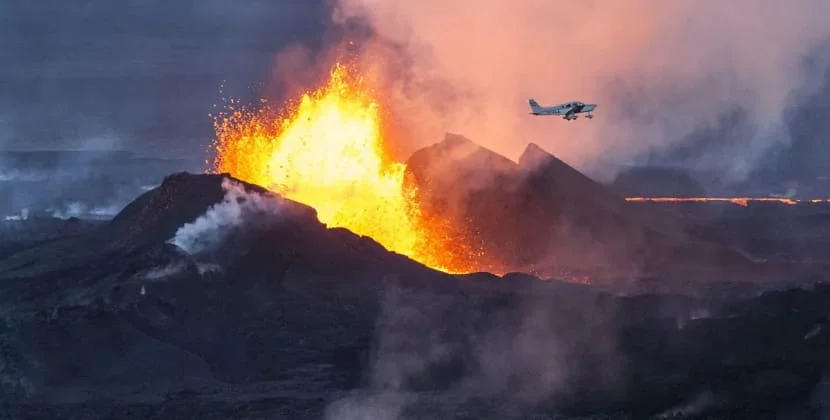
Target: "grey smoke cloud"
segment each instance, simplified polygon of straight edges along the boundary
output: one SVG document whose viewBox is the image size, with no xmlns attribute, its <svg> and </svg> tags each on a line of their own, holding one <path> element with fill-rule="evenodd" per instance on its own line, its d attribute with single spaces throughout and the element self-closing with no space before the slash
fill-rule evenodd
<svg viewBox="0 0 830 420">
<path fill-rule="evenodd" d="M 476 316 L 472 307 L 459 308 L 457 301 L 445 295 L 391 285 L 383 292 L 371 356 L 367 387 L 333 401 L 326 407 L 325 419 L 331 420 L 370 419 L 399 420 L 422 418 L 445 418 L 465 401 L 474 401 L 477 408 L 485 401 L 511 402 L 515 408 L 553 401 L 567 394 L 583 380 L 596 381 L 597 389 L 624 390 L 626 374 L 625 360 L 617 342 L 618 325 L 611 319 L 612 313 L 601 309 L 592 298 L 583 300 L 576 295 L 561 295 L 543 292 L 548 286 L 538 283 L 525 289 L 518 285 L 515 309 L 501 308 L 489 313 L 486 323 Z M 440 391 L 420 392 L 411 385 L 424 375 L 453 377 L 458 381 Z M 489 417 L 497 414 L 486 407 L 480 411 Z M 576 320 L 587 310 L 589 321 Z M 424 407 L 430 407 L 429 415 L 423 415 Z M 523 416 L 504 416 L 500 418 L 527 418 Z M 466 367 L 457 370 L 460 362 Z M 590 348 L 584 347 L 590 338 Z"/>
<path fill-rule="evenodd" d="M 830 37 L 830 3 L 823 0 L 770 1 L 746 0 L 713 3 L 690 0 L 663 2 L 640 0 L 613 3 L 588 0 L 571 2 L 493 0 L 483 3 L 472 0 L 441 1 L 338 0 L 335 21 L 357 18 L 368 21 L 378 34 L 368 49 L 369 60 L 391 87 L 388 106 L 410 121 L 419 145 L 436 141 L 445 131 L 458 132 L 515 160 L 529 141 L 536 142 L 568 162 L 601 178 L 612 176 L 618 167 L 648 153 L 668 151 L 705 129 L 716 129 L 724 113 L 743 112 L 739 128 L 715 140 L 716 151 L 696 160 L 697 169 L 715 170 L 727 178 L 738 180 L 746 176 L 772 148 L 791 142 L 787 126 L 788 111 L 820 87 L 828 63 L 822 59 L 807 72 L 803 61 Z M 594 121 L 571 121 L 529 116 L 527 101 L 531 96 L 544 105 L 573 100 L 599 103 Z M 410 72 L 402 78 L 391 69 L 401 63 L 388 59 L 391 44 L 404 51 Z"/>
</svg>

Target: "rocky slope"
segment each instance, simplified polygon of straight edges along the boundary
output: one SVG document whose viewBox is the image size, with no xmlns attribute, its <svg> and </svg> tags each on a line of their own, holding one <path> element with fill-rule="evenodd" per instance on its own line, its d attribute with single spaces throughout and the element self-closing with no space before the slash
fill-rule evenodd
<svg viewBox="0 0 830 420">
<path fill-rule="evenodd" d="M 757 262 L 743 252 L 691 234 L 682 215 L 671 213 L 644 213 L 626 203 L 621 195 L 589 178 L 534 144 L 529 145 L 517 164 L 460 136 L 448 135 L 443 141 L 418 151 L 407 161 L 409 181 L 417 187 L 427 214 L 451 220 L 455 236 L 464 238 L 463 242 L 476 245 L 486 270 L 496 272 L 523 271 L 546 277 L 566 276 L 570 278 L 588 277 L 595 282 L 656 276 L 699 282 L 743 279 L 754 282 L 774 282 L 783 278 L 816 276 L 815 270 L 795 269 L 785 264 Z"/>
<path fill-rule="evenodd" d="M 757 290 L 731 297 L 664 295 L 616 296 L 591 287 L 515 274 L 451 276 L 436 272 L 342 229 L 326 229 L 308 207 L 269 194 L 254 186 L 227 182 L 228 176 L 176 174 L 133 202 L 108 224 L 87 226 L 45 242 L 27 243 L 0 259 L 0 368 L 4 413 L 22 418 L 139 416 L 342 418 L 369 414 L 389 418 L 525 418 L 534 413 L 633 415 L 639 418 L 676 411 L 750 416 L 789 413 L 802 418 L 818 415 L 825 406 L 830 333 L 826 327 L 830 288 L 761 292 Z"/>
</svg>

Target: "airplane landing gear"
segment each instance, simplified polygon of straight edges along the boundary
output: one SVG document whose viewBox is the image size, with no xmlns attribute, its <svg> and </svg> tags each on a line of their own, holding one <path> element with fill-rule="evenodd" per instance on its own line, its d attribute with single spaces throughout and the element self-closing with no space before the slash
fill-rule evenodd
<svg viewBox="0 0 830 420">
<path fill-rule="evenodd" d="M 591 114 L 587 114 L 585 117 L 589 119 L 592 119 L 593 117 L 593 115 Z"/>
</svg>

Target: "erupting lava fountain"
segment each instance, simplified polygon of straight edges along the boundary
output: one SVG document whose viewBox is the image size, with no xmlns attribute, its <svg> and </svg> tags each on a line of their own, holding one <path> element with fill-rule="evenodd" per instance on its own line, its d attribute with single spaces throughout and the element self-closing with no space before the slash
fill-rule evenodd
<svg viewBox="0 0 830 420">
<path fill-rule="evenodd" d="M 339 63 L 332 68 L 328 82 L 318 89 L 304 94 L 297 104 L 289 104 L 277 111 L 264 101 L 257 107 L 244 107 L 233 101 L 231 107 L 214 119 L 216 156 L 212 170 L 230 173 L 239 179 L 262 186 L 285 197 L 308 205 L 316 209 L 320 221 L 331 227 L 343 227 L 357 234 L 371 237 L 387 249 L 407 256 L 430 267 L 451 273 L 475 271 L 478 265 L 474 258 L 475 254 L 446 234 L 445 222 L 424 216 L 417 201 L 415 187 L 404 183 L 406 165 L 392 160 L 385 149 L 382 112 L 377 97 L 368 84 L 351 68 Z"/>
</svg>

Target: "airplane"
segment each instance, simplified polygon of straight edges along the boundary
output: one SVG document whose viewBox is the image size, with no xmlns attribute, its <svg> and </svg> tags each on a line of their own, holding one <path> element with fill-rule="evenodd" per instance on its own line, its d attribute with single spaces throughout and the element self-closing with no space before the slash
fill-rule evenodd
<svg viewBox="0 0 830 420">
<path fill-rule="evenodd" d="M 594 118 L 592 112 L 596 109 L 597 105 L 595 104 L 587 104 L 577 101 L 573 101 L 552 106 L 540 106 L 533 98 L 529 99 L 529 104 L 532 112 L 529 114 L 538 116 L 555 115 L 562 115 L 565 120 L 574 120 L 578 118 L 578 113 L 587 113 L 586 118 L 590 119 Z"/>
</svg>

